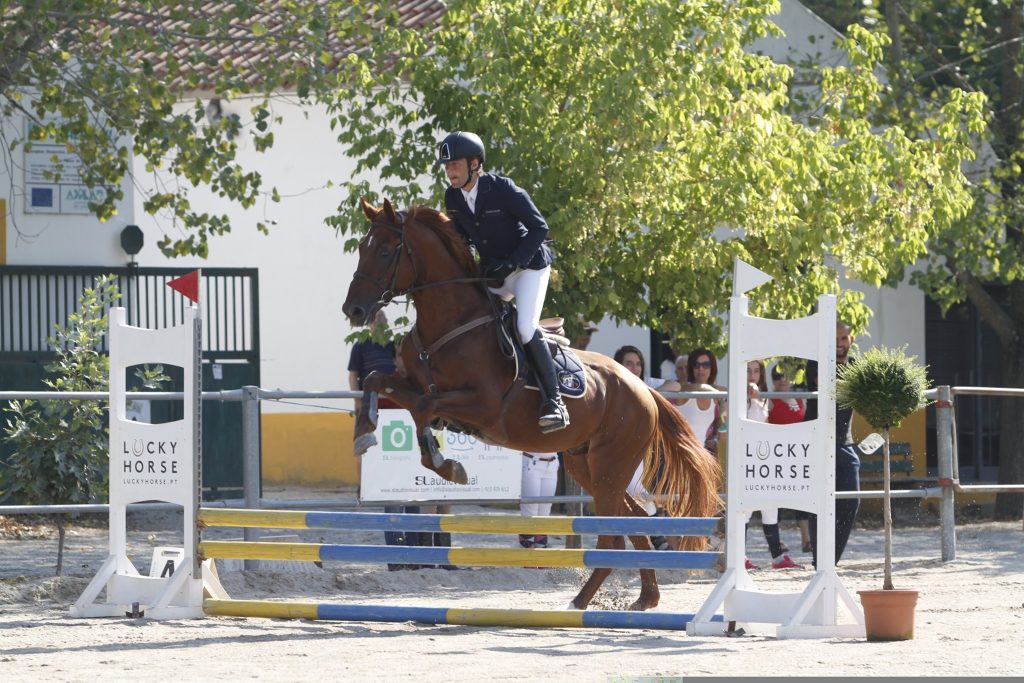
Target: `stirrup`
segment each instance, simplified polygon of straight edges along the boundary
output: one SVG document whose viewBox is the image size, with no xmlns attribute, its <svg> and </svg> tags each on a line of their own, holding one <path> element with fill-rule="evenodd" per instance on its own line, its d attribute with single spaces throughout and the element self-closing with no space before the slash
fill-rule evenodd
<svg viewBox="0 0 1024 683">
<path fill-rule="evenodd" d="M 551 400 L 544 403 L 538 421 L 538 425 L 542 433 L 547 433 L 560 430 L 568 427 L 570 423 L 567 411 L 563 405 L 556 401 Z"/>
</svg>

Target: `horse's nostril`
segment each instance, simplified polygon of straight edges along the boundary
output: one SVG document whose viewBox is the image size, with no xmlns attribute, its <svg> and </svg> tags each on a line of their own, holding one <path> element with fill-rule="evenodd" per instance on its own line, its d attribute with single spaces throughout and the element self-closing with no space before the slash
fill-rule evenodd
<svg viewBox="0 0 1024 683">
<path fill-rule="evenodd" d="M 365 315 L 365 310 L 358 306 L 351 306 L 346 312 L 349 318 L 354 322 L 360 322 L 364 319 Z"/>
</svg>

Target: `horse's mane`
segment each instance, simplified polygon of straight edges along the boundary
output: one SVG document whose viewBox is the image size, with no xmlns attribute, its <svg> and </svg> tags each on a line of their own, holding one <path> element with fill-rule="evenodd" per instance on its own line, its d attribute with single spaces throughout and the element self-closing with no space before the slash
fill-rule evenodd
<svg viewBox="0 0 1024 683">
<path fill-rule="evenodd" d="M 443 213 L 427 206 L 414 206 L 409 209 L 408 220 L 414 220 L 433 230 L 440 239 L 448 251 L 468 275 L 479 275 L 478 267 L 469 246 L 463 236 L 457 232 L 452 221 Z"/>
</svg>

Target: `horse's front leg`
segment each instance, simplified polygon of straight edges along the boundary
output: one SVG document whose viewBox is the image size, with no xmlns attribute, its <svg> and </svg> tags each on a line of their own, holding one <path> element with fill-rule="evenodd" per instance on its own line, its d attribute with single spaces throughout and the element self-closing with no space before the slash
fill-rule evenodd
<svg viewBox="0 0 1024 683">
<path fill-rule="evenodd" d="M 411 410 L 422 395 L 420 391 L 411 385 L 406 378 L 396 375 L 384 375 L 373 371 L 363 382 L 364 396 L 360 409 L 356 417 L 354 451 L 357 456 L 363 455 L 368 449 L 377 444 L 375 433 L 377 425 L 377 397 L 382 392 L 390 399 L 407 410 Z"/>
<path fill-rule="evenodd" d="M 431 426 L 437 416 L 459 416 L 458 421 L 477 422 L 466 417 L 475 415 L 475 411 L 481 410 L 478 391 L 462 390 L 420 396 L 411 412 L 416 426 L 421 452 L 421 464 L 447 480 L 459 484 L 466 484 L 470 480 L 461 462 L 443 456 L 440 451 L 440 445 Z"/>
</svg>

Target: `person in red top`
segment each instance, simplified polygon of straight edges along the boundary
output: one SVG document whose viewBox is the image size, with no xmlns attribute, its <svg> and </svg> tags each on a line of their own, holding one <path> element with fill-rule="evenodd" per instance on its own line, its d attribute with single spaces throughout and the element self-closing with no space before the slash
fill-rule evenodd
<svg viewBox="0 0 1024 683">
<path fill-rule="evenodd" d="M 803 421 L 806 409 L 806 405 L 803 399 L 780 399 L 776 398 L 769 401 L 768 420 L 769 424 L 790 424 Z M 791 380 L 787 377 L 778 364 L 774 364 L 771 370 L 771 376 L 774 392 L 786 392 L 792 390 Z"/>
</svg>

